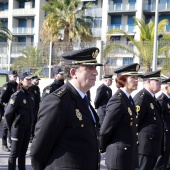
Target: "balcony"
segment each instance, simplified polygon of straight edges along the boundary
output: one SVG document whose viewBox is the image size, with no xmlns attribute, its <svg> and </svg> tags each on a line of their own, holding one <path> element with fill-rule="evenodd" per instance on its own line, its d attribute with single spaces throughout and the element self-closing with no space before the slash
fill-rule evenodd
<svg viewBox="0 0 170 170">
<path fill-rule="evenodd" d="M 17 28 L 13 28 L 12 33 L 16 35 L 17 33 L 17 35 L 20 34 L 18 35 L 29 34 L 35 34 L 34 29 L 34 28 L 20 27 L 15 27 Z"/>
<path fill-rule="evenodd" d="M 170 4 L 168 3 L 160 3 L 158 7 L 159 11 L 159 12 L 164 11 L 170 11 Z M 154 12 L 155 10 L 155 4 L 149 4 L 151 5 L 145 4 L 144 7 L 144 11 Z"/>
<path fill-rule="evenodd" d="M 91 28 L 93 35 L 93 37 L 101 37 L 101 28 Z"/>
<path fill-rule="evenodd" d="M 8 12 L 10 11 L 6 10 L 8 11 L 4 10 L 6 11 L 0 11 L 0 18 L 8 18 Z"/>
<path fill-rule="evenodd" d="M 126 4 L 120 3 L 115 3 L 117 4 L 109 5 L 108 13 L 109 12 L 127 12 L 125 13 L 131 12 L 135 12 L 136 10 L 136 3 L 130 3 Z"/>
<path fill-rule="evenodd" d="M 115 29 L 119 29 L 125 32 L 129 33 L 133 33 L 134 35 L 134 25 L 124 25 L 114 24 L 116 25 L 112 25 L 108 26 L 108 31 Z"/>
<path fill-rule="evenodd" d="M 102 8 L 89 8 L 91 9 L 86 9 L 85 12 L 85 16 L 99 17 L 102 17 Z"/>
<path fill-rule="evenodd" d="M 35 16 L 36 12 L 36 9 L 34 8 L 30 8 L 32 9 L 13 9 L 12 14 L 14 16 Z"/>
</svg>

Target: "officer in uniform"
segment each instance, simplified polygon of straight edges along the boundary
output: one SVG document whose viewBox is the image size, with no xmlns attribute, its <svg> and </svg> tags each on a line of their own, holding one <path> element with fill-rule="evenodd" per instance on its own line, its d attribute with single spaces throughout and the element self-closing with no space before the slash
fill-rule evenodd
<svg viewBox="0 0 170 170">
<path fill-rule="evenodd" d="M 138 166 L 138 151 L 137 153 L 138 145 L 138 133 L 137 120 L 138 122 L 135 106 L 132 98 L 130 94 L 137 89 L 138 83 L 138 77 L 142 75 L 138 73 L 140 65 L 135 63 L 117 69 L 114 71 L 117 75 L 116 79 L 116 86 L 118 89 L 116 93 L 111 97 L 106 107 L 106 114 L 102 125 L 100 131 L 100 148 L 102 153 L 106 151 L 105 157 L 105 162 L 107 166 L 108 170 L 135 170 Z"/>
<path fill-rule="evenodd" d="M 47 86 L 43 89 L 42 98 L 41 98 L 42 100 L 48 95 L 59 88 L 63 85 L 64 85 L 64 76 L 63 72 L 64 73 L 62 69 L 60 68 L 58 68 L 58 69 L 54 71 L 54 82 L 51 84 Z"/>
<path fill-rule="evenodd" d="M 168 162 L 168 158 L 170 154 L 170 78 L 167 79 L 162 81 L 162 91 L 161 95 L 159 95 L 157 99 L 159 102 L 161 106 L 162 110 L 162 114 L 164 122 L 164 153 L 160 156 L 158 157 L 157 162 L 155 168 L 155 170 L 166 170 L 166 167 Z"/>
<path fill-rule="evenodd" d="M 139 118 L 138 129 L 139 127 L 139 137 L 138 135 L 139 143 L 138 151 L 139 159 L 139 170 L 153 170 L 155 166 L 157 158 L 162 154 L 163 144 L 163 122 L 161 114 L 162 114 L 162 110 L 160 105 L 158 101 L 156 100 L 155 95 L 156 93 L 160 91 L 161 87 L 161 84 L 160 71 L 156 71 L 152 72 L 149 72 L 143 75 L 144 87 L 144 88 L 137 93 L 134 98 L 134 101 L 136 106 L 136 110 L 138 114 Z"/>
<path fill-rule="evenodd" d="M 62 56 L 65 60 L 65 68 L 64 72 L 67 79 L 67 83 L 59 89 L 50 94 L 41 102 L 35 132 L 35 136 L 32 143 L 31 150 L 32 165 L 34 170 L 43 170 L 61 169 L 76 170 L 74 169 L 83 170 L 100 170 L 100 155 L 98 141 L 99 123 L 99 119 L 94 109 L 91 105 L 85 93 L 95 84 L 97 74 L 96 66 L 101 66 L 103 65 L 97 62 L 96 58 L 99 52 L 99 48 L 93 47 L 64 53 Z"/>
<path fill-rule="evenodd" d="M 6 122 L 8 127 L 11 132 L 11 137 L 12 143 L 11 148 L 11 152 L 9 156 L 8 165 L 8 170 L 15 170 L 16 168 L 16 160 L 18 157 L 18 169 L 21 170 L 25 170 L 25 157 L 28 146 L 31 133 L 31 127 L 34 116 L 34 109 L 35 105 L 34 100 L 34 96 L 29 89 L 31 86 L 31 75 L 30 77 L 27 73 L 23 73 L 19 75 L 19 80 L 20 78 L 19 85 L 18 83 L 19 90 L 14 93 L 11 97 L 4 114 Z"/>
<path fill-rule="evenodd" d="M 35 102 L 35 116 L 33 122 L 31 132 L 31 136 L 30 141 L 31 143 L 34 136 L 35 125 L 37 121 L 37 116 L 39 109 L 40 99 L 41 101 L 40 93 L 40 89 L 38 85 L 39 85 L 39 80 L 42 80 L 37 76 L 33 76 L 32 79 L 32 85 L 30 89 L 33 94 L 34 94 Z"/>
<path fill-rule="evenodd" d="M 94 103 L 95 107 L 96 110 L 97 108 L 97 113 L 99 117 L 100 126 L 101 125 L 102 125 L 106 112 L 106 106 L 108 102 L 112 95 L 112 91 L 110 87 L 108 87 L 112 85 L 112 75 L 104 75 L 103 78 L 104 81 L 103 84 L 100 85 L 97 89 L 96 95 Z"/>
<path fill-rule="evenodd" d="M 16 82 L 18 75 L 16 70 L 12 71 L 11 71 L 9 75 L 9 79 L 10 81 L 4 84 L 2 89 L 1 96 L 0 101 L 1 99 L 1 105 L 6 105 L 9 101 L 10 98 L 12 94 L 16 92 L 18 83 Z M 10 134 L 8 130 L 8 128 L 6 124 L 5 120 L 4 120 L 2 132 L 2 150 L 7 151 L 5 152 L 9 152 L 10 150 L 7 144 L 7 137 L 9 137 L 9 143 L 11 143 Z"/>
</svg>

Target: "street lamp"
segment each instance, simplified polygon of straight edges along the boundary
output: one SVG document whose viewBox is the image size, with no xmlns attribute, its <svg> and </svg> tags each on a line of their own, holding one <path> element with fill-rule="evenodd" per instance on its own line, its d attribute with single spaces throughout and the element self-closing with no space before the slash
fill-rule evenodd
<svg viewBox="0 0 170 170">
<path fill-rule="evenodd" d="M 157 59 L 158 47 L 157 43 L 159 42 L 157 42 L 158 36 L 158 13 L 159 15 L 158 8 L 158 1 L 160 0 L 156 0 L 155 15 L 155 26 L 154 35 L 154 39 L 153 54 L 153 64 L 152 71 L 156 71 L 157 67 Z"/>
</svg>

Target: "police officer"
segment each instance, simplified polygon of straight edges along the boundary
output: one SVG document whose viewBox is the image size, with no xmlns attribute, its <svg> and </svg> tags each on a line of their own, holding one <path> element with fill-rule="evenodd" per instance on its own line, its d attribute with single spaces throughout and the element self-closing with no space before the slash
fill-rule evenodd
<svg viewBox="0 0 170 170">
<path fill-rule="evenodd" d="M 31 132 L 31 136 L 30 141 L 31 143 L 34 136 L 35 125 L 37 121 L 37 116 L 39 108 L 40 100 L 41 100 L 40 93 L 40 89 L 38 85 L 39 85 L 39 80 L 42 80 L 37 76 L 33 76 L 32 79 L 32 85 L 30 89 L 33 94 L 34 94 L 35 100 L 35 114 L 34 114 L 35 116 L 33 122 Z"/>
<path fill-rule="evenodd" d="M 42 100 L 48 95 L 59 88 L 63 85 L 64 85 L 64 76 L 63 72 L 64 73 L 62 69 L 60 68 L 58 68 L 58 69 L 54 71 L 54 82 L 51 84 L 47 86 L 43 89 L 42 98 Z"/>
<path fill-rule="evenodd" d="M 20 81 L 18 86 L 19 90 L 12 95 L 5 111 L 5 117 L 7 124 L 8 127 L 11 131 L 11 137 L 12 143 L 11 148 L 11 152 L 9 156 L 8 165 L 8 170 L 15 170 L 16 168 L 16 160 L 18 157 L 18 169 L 23 170 L 25 170 L 25 157 L 29 142 L 31 131 L 31 127 L 34 116 L 34 105 L 35 107 L 34 99 L 34 95 L 28 90 L 31 86 L 31 77 L 26 73 L 21 73 L 19 77 Z"/>
<path fill-rule="evenodd" d="M 155 170 L 166 170 L 166 167 L 168 162 L 168 158 L 170 154 L 170 78 L 166 78 L 168 79 L 162 81 L 162 93 L 158 96 L 157 100 L 158 100 L 161 106 L 162 110 L 162 114 L 164 122 L 164 153 L 160 156 L 158 157 L 157 162 L 155 168 Z"/>
<path fill-rule="evenodd" d="M 9 79 L 10 81 L 4 84 L 2 90 L 1 97 L 0 101 L 1 99 L 1 105 L 5 105 L 8 103 L 11 96 L 15 91 L 16 93 L 18 83 L 16 82 L 18 75 L 16 70 L 12 70 L 14 71 L 11 71 L 9 75 Z M 3 150 L 7 152 L 11 151 L 10 150 L 7 144 L 7 135 L 9 138 L 9 143 L 11 143 L 10 134 L 8 130 L 8 128 L 6 124 L 5 120 L 4 120 L 2 132 L 2 150 Z"/>
<path fill-rule="evenodd" d="M 106 106 L 108 102 L 112 95 L 112 91 L 110 87 L 108 87 L 112 85 L 112 75 L 104 75 L 103 78 L 103 82 L 104 80 L 103 84 L 100 85 L 97 89 L 96 95 L 94 103 L 95 107 L 96 110 L 97 108 L 97 113 L 99 117 L 100 126 L 101 125 L 102 125 L 104 118 L 104 117 L 106 113 Z"/>
<path fill-rule="evenodd" d="M 137 121 L 137 116 L 135 107 L 134 103 L 130 94 L 137 89 L 138 83 L 138 76 L 141 76 L 138 72 L 140 65 L 135 63 L 117 69 L 114 71 L 117 75 L 116 82 L 116 86 L 118 89 L 114 95 L 110 99 L 106 107 L 106 114 L 102 125 L 100 131 L 100 146 L 101 152 L 106 152 L 105 156 L 106 156 L 105 160 L 108 170 L 135 170 L 138 166 L 138 151 L 137 153 L 138 145 L 138 136 Z"/>
<path fill-rule="evenodd" d="M 144 87 L 144 88 L 137 93 L 134 98 L 134 101 L 136 106 L 136 110 L 138 114 L 139 118 L 139 122 L 138 126 L 139 130 L 139 138 L 138 136 L 139 142 L 138 152 L 139 156 L 139 170 L 153 170 L 156 163 L 157 158 L 162 154 L 163 144 L 163 121 L 161 115 L 162 111 L 161 107 L 159 103 L 155 98 L 155 94 L 160 91 L 161 85 L 160 71 L 155 71 L 153 72 L 149 72 L 143 75 Z"/>
<path fill-rule="evenodd" d="M 50 94 L 44 99 L 40 105 L 40 108 L 38 116 L 38 120 L 36 125 L 35 136 L 32 143 L 31 149 L 32 165 L 34 170 L 38 170 L 47 169 L 45 170 L 61 169 L 76 170 L 74 169 L 85 170 L 100 170 L 100 156 L 98 142 L 98 134 L 99 120 L 97 114 L 94 109 L 89 102 L 87 98 L 86 93 L 95 83 L 97 74 L 96 66 L 101 66 L 102 64 L 97 63 L 96 58 L 99 52 L 99 48 L 93 47 L 65 53 L 61 56 L 65 59 L 65 68 L 64 72 L 66 77 L 68 80 L 66 84 L 59 89 Z"/>
</svg>

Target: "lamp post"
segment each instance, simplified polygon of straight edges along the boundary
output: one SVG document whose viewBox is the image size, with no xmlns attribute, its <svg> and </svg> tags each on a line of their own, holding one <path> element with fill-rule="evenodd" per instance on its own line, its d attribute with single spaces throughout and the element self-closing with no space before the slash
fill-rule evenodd
<svg viewBox="0 0 170 170">
<path fill-rule="evenodd" d="M 159 15 L 158 8 L 158 1 L 160 0 L 156 0 L 155 13 L 155 24 L 154 35 L 154 39 L 153 54 L 153 64 L 152 71 L 156 71 L 157 67 L 157 59 L 158 47 L 157 43 L 159 42 L 157 42 L 158 36 L 158 13 Z"/>
</svg>

